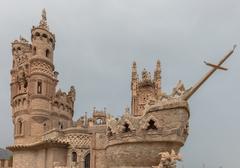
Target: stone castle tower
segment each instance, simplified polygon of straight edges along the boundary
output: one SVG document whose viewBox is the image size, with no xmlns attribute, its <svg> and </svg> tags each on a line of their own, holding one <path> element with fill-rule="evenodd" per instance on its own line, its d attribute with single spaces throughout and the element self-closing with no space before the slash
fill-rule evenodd
<svg viewBox="0 0 240 168">
<path fill-rule="evenodd" d="M 56 87 L 58 82 L 57 77 L 58 74 L 55 70 L 53 60 L 54 60 L 55 36 L 49 29 L 46 16 L 46 12 L 44 9 L 42 13 L 42 18 L 38 26 L 31 29 L 31 44 L 25 39 L 21 37 L 19 40 L 15 40 L 12 44 L 12 50 L 13 60 L 11 74 L 11 101 L 14 130 L 15 144 L 22 143 L 20 144 L 35 142 L 36 138 L 43 134 L 44 132 L 54 128 L 59 128 L 63 129 L 69 127 L 72 123 L 74 100 L 75 102 L 75 91 L 73 86 L 68 93 L 64 93 L 60 90 L 56 92 Z"/>
<path fill-rule="evenodd" d="M 142 72 L 142 78 L 141 80 L 138 78 L 136 62 L 133 62 L 132 69 L 132 77 L 131 84 L 132 96 L 131 109 L 132 115 L 137 116 L 142 116 L 146 105 L 147 105 L 148 101 L 151 101 L 152 98 L 156 99 L 160 96 L 161 92 L 161 71 L 160 62 L 158 59 L 156 66 L 156 68 L 154 73 L 154 77 L 152 80 L 150 72 L 147 72 L 147 70 L 145 68 Z"/>
</svg>

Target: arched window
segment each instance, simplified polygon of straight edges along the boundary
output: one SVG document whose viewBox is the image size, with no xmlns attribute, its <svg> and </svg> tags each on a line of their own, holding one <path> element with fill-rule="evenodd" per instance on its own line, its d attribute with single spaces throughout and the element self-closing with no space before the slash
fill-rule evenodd
<svg viewBox="0 0 240 168">
<path fill-rule="evenodd" d="M 63 123 L 59 122 L 58 125 L 59 125 L 59 129 L 61 129 L 62 131 L 63 127 Z"/>
<path fill-rule="evenodd" d="M 123 126 L 123 132 L 130 132 L 131 131 L 129 127 L 129 124 L 125 122 L 125 124 Z"/>
<path fill-rule="evenodd" d="M 17 135 L 22 135 L 23 133 L 23 124 L 22 120 L 18 120 L 17 123 Z"/>
<path fill-rule="evenodd" d="M 84 168 L 90 168 L 90 153 L 89 153 L 85 156 L 84 163 Z"/>
<path fill-rule="evenodd" d="M 34 45 L 33 50 L 33 55 L 36 55 L 36 47 Z"/>
<path fill-rule="evenodd" d="M 40 34 L 41 33 L 37 32 L 36 31 L 35 36 L 39 37 L 37 36 L 40 36 Z"/>
<path fill-rule="evenodd" d="M 77 153 L 76 152 L 72 152 L 72 162 L 77 162 Z"/>
<path fill-rule="evenodd" d="M 39 81 L 37 83 L 37 93 L 40 94 L 42 93 L 42 83 L 43 82 Z"/>
<path fill-rule="evenodd" d="M 50 53 L 49 49 L 47 49 L 45 55 L 47 57 L 51 56 L 50 55 Z"/>
<path fill-rule="evenodd" d="M 43 34 L 42 37 L 47 38 L 49 37 L 45 34 Z"/>
<path fill-rule="evenodd" d="M 103 124 L 103 120 L 99 118 L 96 120 L 96 124 L 99 125 Z"/>
<path fill-rule="evenodd" d="M 51 38 L 49 39 L 51 43 L 53 43 L 53 39 Z"/>
<path fill-rule="evenodd" d="M 151 119 L 148 123 L 147 131 L 148 130 L 157 130 L 157 127 L 155 125 L 155 121 Z"/>
</svg>

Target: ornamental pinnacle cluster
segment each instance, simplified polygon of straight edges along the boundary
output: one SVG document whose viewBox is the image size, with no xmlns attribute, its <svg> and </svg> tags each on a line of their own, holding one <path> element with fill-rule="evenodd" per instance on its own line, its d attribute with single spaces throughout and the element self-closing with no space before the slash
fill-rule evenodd
<svg viewBox="0 0 240 168">
<path fill-rule="evenodd" d="M 131 84 L 132 96 L 131 111 L 133 116 L 141 116 L 144 114 L 144 110 L 147 103 L 153 98 L 153 99 L 157 99 L 161 94 L 161 71 L 160 62 L 158 59 L 156 66 L 156 68 L 154 73 L 154 77 L 152 80 L 150 72 L 147 72 L 147 70 L 145 68 L 142 72 L 142 79 L 139 79 L 137 72 L 137 67 L 136 62 L 133 62 L 132 69 L 132 79 Z"/>
<path fill-rule="evenodd" d="M 180 160 L 179 153 L 180 149 L 185 143 L 188 136 L 190 112 L 187 101 L 214 72 L 219 69 L 224 70 L 227 69 L 220 66 L 232 55 L 234 49 L 229 52 L 217 65 L 206 63 L 212 68 L 203 78 L 192 87 L 186 89 L 180 80 L 170 94 L 165 94 L 161 89 L 161 68 L 160 61 L 157 61 L 153 77 L 145 68 L 142 72 L 140 79 L 138 75 L 136 61 L 132 66 L 131 89 L 132 94 L 131 105 L 131 110 L 127 109 L 120 118 L 116 118 L 108 114 L 105 107 L 102 111 L 94 108 L 90 118 L 86 113 L 76 121 L 73 120 L 74 110 L 74 106 L 76 95 L 75 89 L 72 85 L 68 91 L 64 92 L 56 89 L 58 82 L 58 73 L 55 69 L 54 64 L 55 35 L 50 30 L 47 20 L 46 11 L 43 10 L 41 19 L 39 25 L 31 29 L 31 43 L 22 37 L 12 43 L 12 53 L 13 59 L 11 73 L 11 96 L 12 118 L 14 129 L 14 144 L 7 148 L 13 152 L 13 168 L 151 168 L 154 166 L 160 168 L 176 168 L 176 160 Z"/>
</svg>

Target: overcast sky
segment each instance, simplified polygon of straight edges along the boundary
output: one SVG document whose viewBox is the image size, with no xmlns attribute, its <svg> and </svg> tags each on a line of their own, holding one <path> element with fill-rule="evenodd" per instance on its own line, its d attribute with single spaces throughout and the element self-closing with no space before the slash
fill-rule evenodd
<svg viewBox="0 0 240 168">
<path fill-rule="evenodd" d="M 59 73 L 59 87 L 63 90 L 68 90 L 71 85 L 75 85 L 77 92 L 77 98 L 75 108 L 75 119 L 87 112 L 91 113 L 94 106 L 100 109 L 107 107 L 109 113 L 118 116 L 122 114 L 125 107 L 130 105 L 130 72 L 133 59 L 137 62 L 139 74 L 144 67 L 153 72 L 157 59 L 160 59 L 162 67 L 162 87 L 168 94 L 181 78 L 187 88 L 196 83 L 210 68 L 203 64 L 204 60 L 216 63 L 236 44 L 240 44 L 240 0 L 234 0 L 113 0 L 12 0 L 0 1 L 0 119 L 0 147 L 5 147 L 13 143 L 13 130 L 11 117 L 9 84 L 10 80 L 10 69 L 12 60 L 10 43 L 21 35 L 30 40 L 30 28 L 39 23 L 42 8 L 46 8 L 50 29 L 56 36 L 55 63 L 56 69 Z M 201 168 L 203 164 L 210 168 L 217 168 L 221 166 L 227 168 L 239 168 L 240 144 L 240 113 L 239 109 L 240 79 L 240 64 L 239 47 L 224 66 L 230 69 L 225 72 L 217 72 L 189 101 L 191 113 L 190 122 L 190 133 L 186 143 L 182 149 L 183 161 L 179 166 L 187 168 Z"/>
</svg>

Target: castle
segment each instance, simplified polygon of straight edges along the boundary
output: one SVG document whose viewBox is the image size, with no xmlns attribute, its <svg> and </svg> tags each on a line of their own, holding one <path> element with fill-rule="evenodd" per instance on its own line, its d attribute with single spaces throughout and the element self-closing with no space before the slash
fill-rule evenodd
<svg viewBox="0 0 240 168">
<path fill-rule="evenodd" d="M 131 105 L 131 109 L 127 108 L 121 118 L 116 118 L 106 113 L 105 109 L 101 111 L 94 109 L 91 119 L 86 115 L 73 122 L 75 95 L 76 95 L 73 85 L 67 93 L 56 89 L 58 82 L 58 73 L 54 67 L 54 62 L 55 36 L 50 30 L 47 22 L 46 11 L 43 10 L 42 17 L 39 25 L 31 29 L 31 43 L 22 37 L 12 43 L 12 50 L 13 60 L 11 72 L 11 95 L 12 119 L 14 126 L 14 145 L 8 147 L 13 153 L 13 167 L 16 168 L 148 168 L 159 165 L 160 160 L 159 153 L 161 152 L 177 154 L 187 139 L 190 113 L 187 101 L 196 90 L 209 78 L 211 74 L 207 74 L 205 78 L 189 89 L 185 90 L 185 86 L 180 81 L 169 96 L 161 90 L 161 68 L 160 61 L 157 62 L 153 77 L 144 68 L 141 79 L 138 75 L 135 61 L 132 66 L 131 88 L 132 94 Z M 212 67 L 215 72 L 219 67 Z"/>
</svg>

